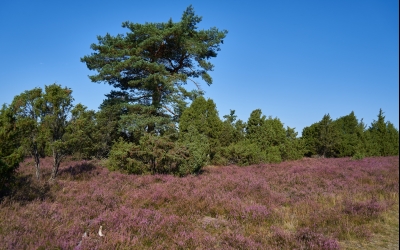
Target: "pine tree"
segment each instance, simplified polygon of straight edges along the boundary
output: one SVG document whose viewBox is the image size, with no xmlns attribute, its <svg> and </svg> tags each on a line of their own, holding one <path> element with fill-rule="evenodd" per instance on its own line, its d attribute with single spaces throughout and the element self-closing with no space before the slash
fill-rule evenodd
<svg viewBox="0 0 400 250">
<path fill-rule="evenodd" d="M 164 116 L 167 114 L 176 122 L 185 107 L 185 99 L 194 97 L 202 93 L 199 82 L 194 79 L 201 77 L 208 85 L 212 85 L 212 79 L 208 72 L 212 70 L 214 66 L 209 60 L 216 56 L 227 33 L 226 29 L 221 31 L 214 27 L 207 30 L 198 30 L 196 25 L 203 19 L 194 13 L 193 7 L 189 6 L 183 13 L 180 22 L 174 23 L 171 18 L 167 23 L 150 23 L 140 24 L 128 22 L 123 22 L 122 27 L 129 29 L 128 34 L 115 36 L 107 35 L 98 37 L 98 44 L 92 44 L 91 47 L 95 52 L 80 59 L 90 70 L 94 70 L 99 73 L 89 77 L 94 82 L 105 82 L 119 90 L 110 92 L 109 98 L 122 98 L 129 103 L 152 107 L 152 117 Z M 193 82 L 198 87 L 198 91 L 190 92 L 186 91 L 183 87 L 188 81 Z M 147 126 L 147 132 L 154 132 L 155 126 L 150 120 Z"/>
</svg>

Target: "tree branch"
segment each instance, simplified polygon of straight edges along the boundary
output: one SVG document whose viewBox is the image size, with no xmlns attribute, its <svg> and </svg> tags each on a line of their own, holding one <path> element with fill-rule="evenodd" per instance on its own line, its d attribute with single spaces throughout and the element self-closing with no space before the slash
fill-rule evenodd
<svg viewBox="0 0 400 250">
<path fill-rule="evenodd" d="M 177 114 L 176 114 L 172 111 L 166 106 L 161 106 L 175 116 L 177 116 Z"/>
<path fill-rule="evenodd" d="M 199 84 L 190 78 L 187 78 L 194 83 L 199 91 L 203 91 L 200 86 L 200 84 Z"/>
</svg>

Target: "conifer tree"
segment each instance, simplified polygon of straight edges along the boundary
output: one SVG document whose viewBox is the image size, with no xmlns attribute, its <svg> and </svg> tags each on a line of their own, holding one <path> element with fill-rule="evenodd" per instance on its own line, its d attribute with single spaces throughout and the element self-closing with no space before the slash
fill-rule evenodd
<svg viewBox="0 0 400 250">
<path fill-rule="evenodd" d="M 94 82 L 101 82 L 109 84 L 119 90 L 110 92 L 109 98 L 122 98 L 129 103 L 152 107 L 153 117 L 163 116 L 167 114 L 173 119 L 179 117 L 185 105 L 185 99 L 202 93 L 199 82 L 195 79 L 201 77 L 208 85 L 212 84 L 212 78 L 208 73 L 214 67 L 210 59 L 217 56 L 221 44 L 227 33 L 226 29 L 221 31 L 214 27 L 207 30 L 198 30 L 197 24 L 203 19 L 195 14 L 193 7 L 189 6 L 183 13 L 180 22 L 173 22 L 171 18 L 167 23 L 147 23 L 143 24 L 124 22 L 121 26 L 130 30 L 126 35 L 112 36 L 108 34 L 98 37 L 98 44 L 92 44 L 90 48 L 96 52 L 81 59 L 90 70 L 94 70 L 99 73 L 89 77 Z M 186 91 L 183 87 L 188 81 L 193 82 L 198 87 L 198 91 L 190 92 Z M 153 132 L 155 128 L 153 123 L 149 120 L 146 132 Z"/>
<path fill-rule="evenodd" d="M 319 123 L 317 122 L 307 127 L 303 128 L 302 135 L 301 139 L 302 138 L 305 144 L 306 152 L 305 151 L 305 156 L 311 157 L 316 155 L 318 154 L 317 150 L 318 150 L 317 144 L 320 131 Z"/>
<path fill-rule="evenodd" d="M 326 114 L 319 123 L 319 137 L 317 141 L 317 145 L 319 154 L 324 157 L 330 157 L 335 156 L 334 148 L 336 147 L 340 140 L 339 133 L 329 114 Z"/>
<path fill-rule="evenodd" d="M 197 132 L 207 137 L 210 148 L 207 154 L 210 154 L 210 158 L 212 159 L 218 150 L 220 146 L 220 135 L 222 128 L 223 124 L 218 115 L 215 103 L 210 99 L 206 100 L 203 96 L 200 96 L 192 102 L 191 106 L 184 111 L 180 119 L 179 128 L 180 133 L 186 133 L 189 131 L 189 127 L 192 126 L 196 129 Z"/>
<path fill-rule="evenodd" d="M 262 127 L 266 118 L 265 116 L 262 116 L 262 112 L 261 109 L 257 109 L 252 111 L 249 118 L 247 122 L 246 131 L 246 138 L 247 138 L 254 141 L 261 139 Z"/>
<path fill-rule="evenodd" d="M 358 121 L 353 111 L 350 114 L 339 118 L 334 121 L 340 135 L 340 141 L 335 148 L 338 157 L 344 157 L 353 156 L 357 153 L 363 153 L 363 139 L 364 127 Z"/>
<path fill-rule="evenodd" d="M 374 120 L 371 124 L 367 131 L 367 141 L 368 155 L 375 156 L 379 156 L 398 155 L 399 145 L 399 133 L 397 129 L 390 122 L 386 122 L 385 119 L 384 113 L 381 108 L 378 115 L 378 120 Z"/>
<path fill-rule="evenodd" d="M 311 156 L 318 155 L 324 157 L 335 157 L 337 153 L 335 150 L 340 142 L 340 134 L 338 129 L 336 125 L 331 118 L 329 114 L 325 114 L 320 122 L 315 123 L 310 126 L 303 129 L 302 138 L 304 141 L 306 149 L 306 155 Z"/>
<path fill-rule="evenodd" d="M 230 144 L 238 141 L 240 137 L 239 131 L 235 128 L 235 122 L 237 117 L 235 114 L 235 110 L 230 110 L 230 114 L 228 115 L 223 116 L 225 119 L 222 124 L 221 134 L 220 139 L 221 146 L 229 146 Z"/>
</svg>

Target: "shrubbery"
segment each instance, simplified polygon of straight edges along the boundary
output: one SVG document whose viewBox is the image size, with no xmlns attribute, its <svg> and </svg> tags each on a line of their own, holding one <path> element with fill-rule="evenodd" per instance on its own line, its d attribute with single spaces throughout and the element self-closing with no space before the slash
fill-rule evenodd
<svg viewBox="0 0 400 250">
<path fill-rule="evenodd" d="M 202 135 L 192 126 L 190 126 L 188 132 L 182 135 L 179 141 L 175 141 L 171 136 L 158 136 L 148 133 L 143 136 L 140 140 L 139 145 L 125 141 L 121 138 L 116 142 L 111 149 L 107 165 L 110 170 L 122 170 L 123 172 L 136 174 L 155 173 L 170 173 L 180 175 L 185 175 L 197 173 L 208 163 L 208 157 L 207 153 L 209 149 L 209 145 L 206 137 Z"/>
<path fill-rule="evenodd" d="M 186 147 L 188 151 L 188 157 L 179 167 L 179 175 L 185 175 L 200 172 L 201 168 L 208 164 L 209 158 L 208 154 L 210 146 L 207 139 L 205 135 L 200 134 L 194 126 L 189 126 L 186 133 L 182 133 L 182 137 L 181 138 L 180 143 Z"/>
<path fill-rule="evenodd" d="M 232 144 L 227 147 L 223 149 L 223 155 L 227 160 L 228 164 L 234 164 L 242 166 L 261 163 L 262 162 L 266 162 L 267 160 L 266 154 L 260 148 L 257 144 L 253 143 L 249 140 L 243 140 L 236 143 Z"/>
<path fill-rule="evenodd" d="M 0 197 L 6 193 L 10 190 L 14 183 L 15 172 L 23 158 L 23 152 L 19 142 L 19 136 L 18 130 L 15 129 L 15 117 L 14 117 L 11 109 L 4 104 L 0 111 Z"/>
<path fill-rule="evenodd" d="M 144 168 L 142 167 L 140 162 L 135 159 L 133 151 L 138 150 L 138 146 L 134 145 L 134 144 L 129 142 L 125 142 L 121 137 L 119 140 L 114 143 L 110 152 L 106 166 L 111 170 L 115 171 L 116 170 L 120 170 L 127 173 L 140 174 L 144 172 Z"/>
</svg>

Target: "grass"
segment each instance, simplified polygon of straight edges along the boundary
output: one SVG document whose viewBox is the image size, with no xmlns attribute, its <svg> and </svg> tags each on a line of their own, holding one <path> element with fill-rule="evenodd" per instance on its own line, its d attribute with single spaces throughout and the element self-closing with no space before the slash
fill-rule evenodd
<svg viewBox="0 0 400 250">
<path fill-rule="evenodd" d="M 71 161 L 62 163 L 58 179 L 52 184 L 47 183 L 51 170 L 51 158 L 42 160 L 43 174 L 42 182 L 35 180 L 32 159 L 26 159 L 19 169 L 19 176 L 14 193 L 0 202 L 0 249 L 295 249 L 399 249 L 399 164 L 398 157 L 378 157 L 354 160 L 349 158 L 333 159 L 307 159 L 277 164 L 266 164 L 244 167 L 233 166 L 217 167 L 207 166 L 201 175 L 180 178 L 168 175 L 128 175 L 109 171 L 95 161 Z M 105 236 L 101 238 L 97 233 L 101 225 Z"/>
<path fill-rule="evenodd" d="M 375 229 L 376 232 L 373 237 L 369 240 L 355 240 L 343 242 L 342 245 L 344 249 L 363 249 L 367 250 L 386 249 L 399 249 L 399 204 L 397 203 L 393 208 L 382 214 L 381 219 L 371 224 L 370 226 Z"/>
</svg>

